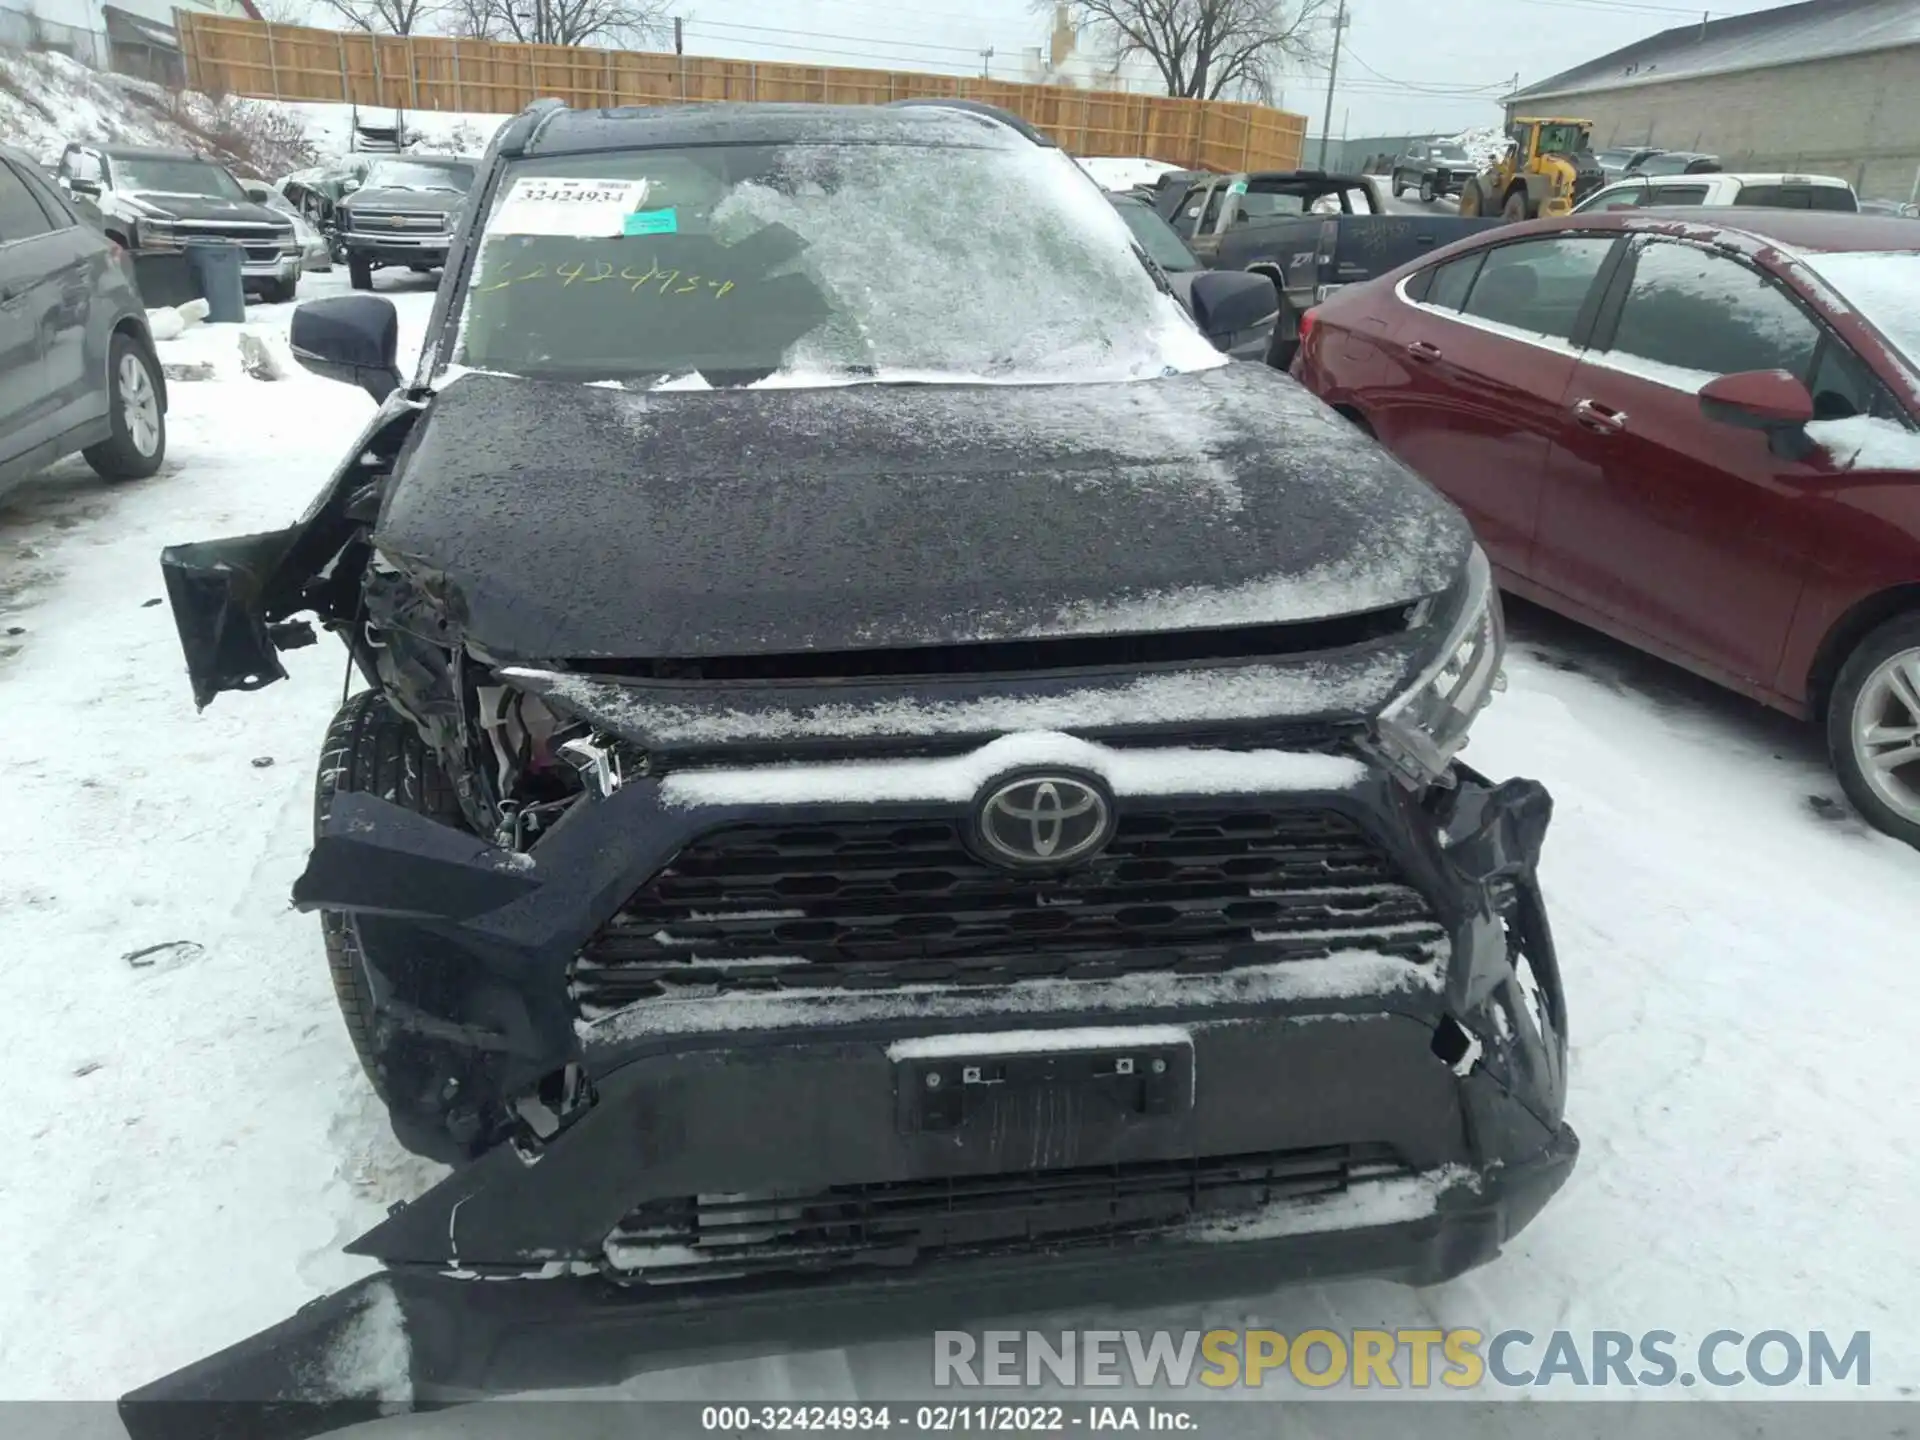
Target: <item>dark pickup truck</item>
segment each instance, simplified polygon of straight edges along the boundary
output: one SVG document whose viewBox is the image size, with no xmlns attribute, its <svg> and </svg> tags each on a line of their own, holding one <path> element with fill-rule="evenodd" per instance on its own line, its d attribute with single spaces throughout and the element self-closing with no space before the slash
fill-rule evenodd
<svg viewBox="0 0 1920 1440">
<path fill-rule="evenodd" d="M 1503 221 L 1435 214 L 1393 215 L 1386 212 L 1373 178 L 1313 171 L 1210 175 L 1159 201 L 1160 211 L 1208 268 L 1246 270 L 1269 274 L 1282 294 L 1280 317 L 1275 333 L 1274 364 L 1287 365 L 1297 341 L 1297 318 L 1335 289 L 1384 274 L 1416 256 Z"/>
</svg>

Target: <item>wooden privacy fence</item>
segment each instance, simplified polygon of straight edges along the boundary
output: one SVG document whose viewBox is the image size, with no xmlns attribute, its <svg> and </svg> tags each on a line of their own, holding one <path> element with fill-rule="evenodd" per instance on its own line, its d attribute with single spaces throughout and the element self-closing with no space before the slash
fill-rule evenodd
<svg viewBox="0 0 1920 1440">
<path fill-rule="evenodd" d="M 1188 167 L 1222 171 L 1296 168 L 1300 162 L 1307 120 L 1299 115 L 1246 103 L 1190 100 L 955 76 L 421 36 L 376 35 L 275 24 L 180 9 L 174 11 L 189 87 L 205 93 L 287 101 L 350 102 L 368 108 L 509 114 L 550 95 L 578 108 L 708 101 L 749 101 L 854 104 L 929 97 L 963 97 L 1013 111 L 1076 155 L 1142 156 Z"/>
</svg>

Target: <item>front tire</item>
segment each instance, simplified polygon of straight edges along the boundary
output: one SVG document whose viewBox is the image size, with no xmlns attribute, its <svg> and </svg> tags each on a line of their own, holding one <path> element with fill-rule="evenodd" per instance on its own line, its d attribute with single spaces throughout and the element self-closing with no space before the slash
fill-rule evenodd
<svg viewBox="0 0 1920 1440">
<path fill-rule="evenodd" d="M 147 348 L 128 333 L 114 334 L 108 356 L 108 393 L 110 438 L 82 451 L 86 463 L 103 479 L 115 481 L 145 478 L 157 472 L 164 461 L 166 445 L 165 417 L 157 375 L 159 370 Z"/>
<path fill-rule="evenodd" d="M 1853 806 L 1876 828 L 1920 849 L 1920 612 L 1891 619 L 1867 635 L 1853 650 L 1838 674 L 1827 706 L 1826 725 L 1829 753 L 1836 775 Z"/>
<path fill-rule="evenodd" d="M 1419 197 L 1422 202 L 1431 204 L 1435 198 L 1435 189 L 1431 179 L 1423 179 L 1419 188 Z"/>
<path fill-rule="evenodd" d="M 351 289 L 366 291 L 373 288 L 372 274 L 374 269 L 369 261 L 362 257 L 349 254 L 347 260 Z"/>
<path fill-rule="evenodd" d="M 319 914 L 331 980 L 351 1044 L 376 1095 L 388 1109 L 397 1138 L 409 1151 L 448 1164 L 471 1156 L 481 1129 L 474 1103 L 486 1097 L 456 1094 L 458 1104 L 449 1104 L 448 1079 L 468 1071 L 464 1055 L 385 1021 L 376 1007 L 366 947 L 352 913 L 322 909 Z M 364 793 L 382 797 L 434 821 L 465 830 L 458 799 L 434 752 L 376 690 L 355 695 L 336 713 L 324 743 L 315 785 L 314 822 L 316 840 L 339 794 Z M 383 974 L 402 968 L 387 964 Z"/>
<path fill-rule="evenodd" d="M 1392 196 L 1397 199 L 1403 196 L 1405 187 L 1397 170 L 1392 173 L 1390 180 L 1390 185 Z"/>
<path fill-rule="evenodd" d="M 1510 223 L 1517 223 L 1530 219 L 1527 197 L 1524 191 L 1516 190 L 1507 196 L 1501 211 L 1502 219 Z"/>
<path fill-rule="evenodd" d="M 261 297 L 264 303 L 275 304 L 290 303 L 296 299 L 298 282 L 297 277 L 289 280 L 271 282 L 263 287 Z"/>
</svg>

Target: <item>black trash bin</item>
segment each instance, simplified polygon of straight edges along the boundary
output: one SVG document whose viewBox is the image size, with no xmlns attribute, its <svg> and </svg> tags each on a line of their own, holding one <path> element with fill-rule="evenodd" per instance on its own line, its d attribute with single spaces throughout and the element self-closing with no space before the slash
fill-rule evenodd
<svg viewBox="0 0 1920 1440">
<path fill-rule="evenodd" d="M 148 252 L 135 255 L 134 261 L 137 284 L 145 308 L 152 309 L 177 306 L 198 297 L 201 293 L 196 277 L 190 269 L 185 254 L 176 252 Z"/>
<path fill-rule="evenodd" d="M 240 244 L 229 240 L 195 239 L 185 243 L 187 260 L 200 294 L 208 303 L 207 321 L 215 323 L 242 323 L 245 319 L 245 298 L 243 274 L 243 250 Z"/>
</svg>

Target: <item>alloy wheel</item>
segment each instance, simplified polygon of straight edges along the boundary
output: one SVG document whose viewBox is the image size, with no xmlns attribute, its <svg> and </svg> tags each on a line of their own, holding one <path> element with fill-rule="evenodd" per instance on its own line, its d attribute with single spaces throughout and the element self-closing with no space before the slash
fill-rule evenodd
<svg viewBox="0 0 1920 1440">
<path fill-rule="evenodd" d="M 137 354 L 127 353 L 119 360 L 118 383 L 122 417 L 130 443 L 143 456 L 152 457 L 159 442 L 160 428 L 158 396 L 145 364 Z"/>
<path fill-rule="evenodd" d="M 1920 824 L 1920 648 L 1912 648 L 1890 655 L 1867 676 L 1854 705 L 1851 730 L 1854 758 L 1863 777 L 1877 796 L 1906 820 Z"/>
</svg>

